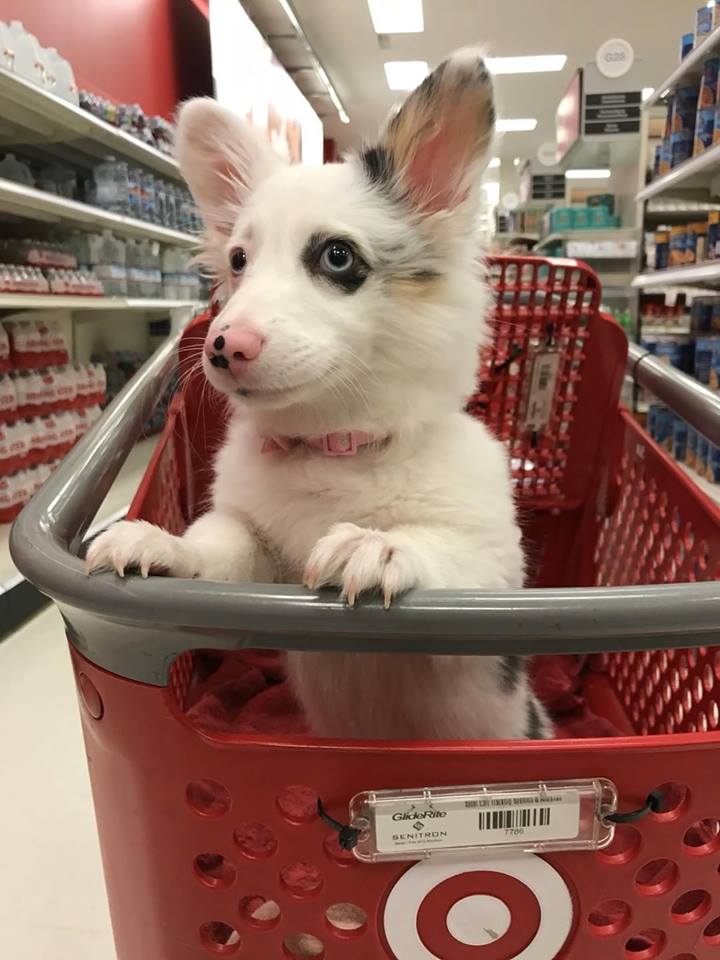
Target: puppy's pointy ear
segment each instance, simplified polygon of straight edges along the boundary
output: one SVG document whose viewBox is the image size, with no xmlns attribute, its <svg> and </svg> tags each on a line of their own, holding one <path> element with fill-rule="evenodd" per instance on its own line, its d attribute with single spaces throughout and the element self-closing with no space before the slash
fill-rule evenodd
<svg viewBox="0 0 720 960">
<path fill-rule="evenodd" d="M 478 183 L 493 141 L 495 116 L 492 80 L 481 53 L 475 49 L 469 48 L 458 51 L 434 70 L 408 98 L 387 124 L 378 146 L 365 152 L 363 159 L 367 173 L 376 182 L 384 180 L 403 191 L 417 207 L 428 212 L 453 209 L 464 202 Z"/>
<path fill-rule="evenodd" d="M 209 232 L 219 234 L 227 238 L 237 217 L 238 209 L 258 182 L 283 163 L 280 159 L 247 122 L 209 98 L 197 98 L 184 103 L 179 110 L 175 141 L 176 153 L 182 172 L 190 187 Z"/>
</svg>

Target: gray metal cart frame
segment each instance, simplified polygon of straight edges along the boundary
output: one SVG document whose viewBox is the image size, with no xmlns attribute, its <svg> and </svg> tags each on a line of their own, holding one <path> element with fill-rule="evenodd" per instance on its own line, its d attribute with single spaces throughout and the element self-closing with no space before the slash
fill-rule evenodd
<svg viewBox="0 0 720 960">
<path fill-rule="evenodd" d="M 275 648 L 317 650 L 327 649 L 468 655 L 572 653 L 669 648 L 720 644 L 720 582 L 606 588 L 415 591 L 398 601 L 389 612 L 375 602 L 350 610 L 330 591 L 313 594 L 299 586 L 240 584 L 135 577 L 121 579 L 112 574 L 86 576 L 80 557 L 82 538 L 162 393 L 177 358 L 179 335 L 166 342 L 108 408 L 101 419 L 41 489 L 17 520 L 11 536 L 11 552 L 20 571 L 61 608 L 73 644 L 92 662 L 116 674 L 154 685 L 166 685 L 171 662 L 183 651 L 202 648 Z M 713 442 L 720 445 L 720 396 L 631 344 L 627 372 Z"/>
</svg>

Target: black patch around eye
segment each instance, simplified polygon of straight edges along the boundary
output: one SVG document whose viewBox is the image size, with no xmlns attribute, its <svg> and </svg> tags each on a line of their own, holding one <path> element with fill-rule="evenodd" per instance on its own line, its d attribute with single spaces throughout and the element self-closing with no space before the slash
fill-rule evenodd
<svg viewBox="0 0 720 960">
<path fill-rule="evenodd" d="M 301 256 L 302 263 L 311 277 L 319 279 L 348 294 L 352 294 L 363 285 L 371 271 L 370 267 L 358 252 L 352 241 L 341 237 L 334 237 L 328 234 L 316 233 L 311 236 L 304 249 Z M 354 256 L 352 268 L 345 273 L 334 274 L 326 272 L 321 266 L 322 255 L 327 246 L 334 242 L 351 250 Z"/>
</svg>

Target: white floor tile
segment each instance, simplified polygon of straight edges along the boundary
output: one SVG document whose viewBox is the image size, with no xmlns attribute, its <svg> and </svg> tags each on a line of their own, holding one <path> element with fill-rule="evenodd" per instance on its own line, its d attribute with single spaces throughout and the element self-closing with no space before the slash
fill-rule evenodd
<svg viewBox="0 0 720 960">
<path fill-rule="evenodd" d="M 0 835 L 2 839 L 2 867 L 0 871 L 0 957 L 10 960 L 115 960 L 75 690 L 61 619 L 54 607 L 40 614 L 0 645 L 0 751 L 3 787 L 0 791 Z"/>
</svg>

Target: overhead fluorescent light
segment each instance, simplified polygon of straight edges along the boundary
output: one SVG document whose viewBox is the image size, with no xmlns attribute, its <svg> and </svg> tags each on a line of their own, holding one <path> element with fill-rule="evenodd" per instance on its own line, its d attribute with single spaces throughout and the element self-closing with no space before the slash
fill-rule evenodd
<svg viewBox="0 0 720 960">
<path fill-rule="evenodd" d="M 647 101 L 655 92 L 655 88 L 651 87 L 646 87 L 642 89 L 642 94 L 641 94 L 643 102 Z"/>
<path fill-rule="evenodd" d="M 560 71 L 565 67 L 567 60 L 567 55 L 555 55 L 515 56 L 486 58 L 485 62 L 490 72 L 496 75 L 521 74 Z"/>
<path fill-rule="evenodd" d="M 612 172 L 608 169 L 577 169 L 569 169 L 564 173 L 567 179 L 583 180 L 596 179 L 609 179 Z"/>
<path fill-rule="evenodd" d="M 520 157 L 515 157 L 513 163 L 514 161 L 514 166 L 517 167 L 519 166 L 521 161 Z"/>
<path fill-rule="evenodd" d="M 340 120 L 345 124 L 350 124 L 350 119 L 330 79 L 316 55 L 305 34 L 294 10 L 291 0 L 277 0 L 296 32 L 301 43 L 304 47 L 309 58 L 313 63 L 313 67 L 327 89 L 328 95 L 338 113 Z"/>
<path fill-rule="evenodd" d="M 538 120 L 535 118 L 499 118 L 496 123 L 496 130 L 499 132 L 522 132 L 534 130 L 537 126 Z"/>
<path fill-rule="evenodd" d="M 501 157 L 493 157 L 488 164 L 488 169 L 493 169 L 501 167 Z"/>
<path fill-rule="evenodd" d="M 379 34 L 410 33 L 424 32 L 424 24 L 422 0 L 367 0 L 375 32 Z"/>
<path fill-rule="evenodd" d="M 294 10 L 288 0 L 278 0 L 286 15 L 298 33 L 302 33 L 302 28 L 298 20 Z"/>
<path fill-rule="evenodd" d="M 337 111 L 341 122 L 349 125 L 350 119 L 327 73 L 319 62 L 317 62 L 315 68 L 318 75 L 324 84 L 327 90 L 330 99 Z"/>
<path fill-rule="evenodd" d="M 421 84 L 429 72 L 429 66 L 427 61 L 388 61 L 384 65 L 387 81 L 389 88 L 394 91 L 411 91 Z"/>
</svg>

